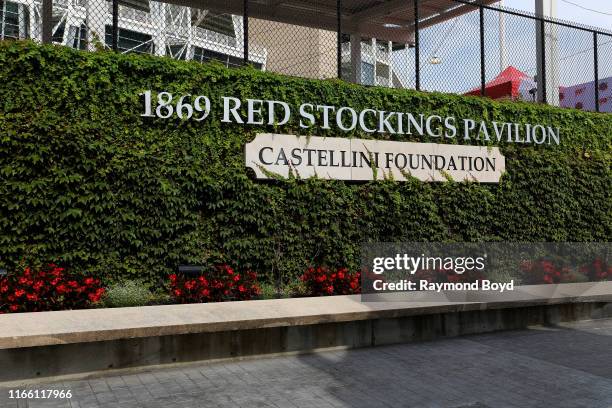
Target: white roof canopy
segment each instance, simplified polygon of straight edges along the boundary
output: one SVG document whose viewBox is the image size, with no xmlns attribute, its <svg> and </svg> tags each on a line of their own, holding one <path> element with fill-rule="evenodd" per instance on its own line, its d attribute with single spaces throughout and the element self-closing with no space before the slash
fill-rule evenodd
<svg viewBox="0 0 612 408">
<path fill-rule="evenodd" d="M 358 34 L 363 37 L 374 38 L 402 43 L 412 43 L 414 39 L 414 2 L 410 0 L 342 0 L 342 32 L 348 34 Z M 250 0 L 248 7 L 249 17 L 280 22 L 332 31 L 337 31 L 337 0 Z M 420 27 L 424 28 L 475 10 L 476 7 L 451 0 L 419 0 L 419 13 Z M 216 13 L 227 13 L 240 15 L 244 13 L 242 0 L 167 0 L 166 2 L 195 8 L 206 9 Z M 481 4 L 488 5 L 498 0 L 483 0 Z"/>
</svg>

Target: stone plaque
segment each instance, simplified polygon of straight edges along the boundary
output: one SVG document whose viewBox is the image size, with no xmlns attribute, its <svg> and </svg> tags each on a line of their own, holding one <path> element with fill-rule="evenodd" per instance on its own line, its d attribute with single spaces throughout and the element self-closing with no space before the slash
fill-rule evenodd
<svg viewBox="0 0 612 408">
<path fill-rule="evenodd" d="M 505 158 L 501 154 L 498 147 L 484 147 L 478 146 L 390 141 L 276 134 L 257 134 L 255 139 L 246 145 L 245 154 L 246 166 L 252 168 L 260 179 L 272 178 L 276 175 L 286 178 L 292 175 L 299 178 L 317 177 L 325 179 L 356 180 L 368 180 L 389 178 L 400 181 L 409 176 L 425 181 L 467 180 L 488 183 L 497 183 L 505 170 Z"/>
</svg>

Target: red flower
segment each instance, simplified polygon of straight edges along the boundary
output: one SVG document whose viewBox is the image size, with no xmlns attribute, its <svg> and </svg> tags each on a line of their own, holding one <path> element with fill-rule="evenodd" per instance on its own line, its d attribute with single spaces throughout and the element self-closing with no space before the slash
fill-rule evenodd
<svg viewBox="0 0 612 408">
<path fill-rule="evenodd" d="M 55 268 L 49 273 L 52 275 L 56 277 L 62 276 L 63 268 Z"/>
<path fill-rule="evenodd" d="M 24 295 L 25 293 L 25 291 L 21 289 L 16 289 L 14 293 L 16 297 L 20 297 Z"/>
<path fill-rule="evenodd" d="M 177 302 L 184 303 L 237 300 L 242 300 L 249 299 L 258 294 L 259 290 L 256 285 L 256 275 L 253 271 L 248 271 L 243 274 L 238 273 L 230 266 L 225 264 L 215 266 L 213 269 L 193 279 L 185 279 L 185 277 L 180 275 L 174 277 L 170 277 L 170 290 L 172 295 Z"/>
<path fill-rule="evenodd" d="M 66 285 L 62 283 L 56 286 L 56 290 L 58 294 L 64 294 L 68 292 L 69 290 Z"/>
<path fill-rule="evenodd" d="M 300 281 L 304 282 L 310 294 L 315 296 L 328 295 L 342 295 L 360 293 L 359 281 L 360 273 L 356 272 L 352 273 L 346 268 L 340 268 L 333 270 L 326 267 L 319 266 L 315 268 L 311 267 L 300 277 Z"/>
<path fill-rule="evenodd" d="M 96 292 L 88 294 L 88 299 L 93 303 L 99 302 L 101 298 L 105 291 L 103 288 L 101 288 L 96 291 Z"/>
<path fill-rule="evenodd" d="M 543 269 L 545 273 L 550 273 L 554 272 L 555 268 L 552 262 L 548 261 L 542 261 L 541 263 L 542 269 Z"/>
</svg>

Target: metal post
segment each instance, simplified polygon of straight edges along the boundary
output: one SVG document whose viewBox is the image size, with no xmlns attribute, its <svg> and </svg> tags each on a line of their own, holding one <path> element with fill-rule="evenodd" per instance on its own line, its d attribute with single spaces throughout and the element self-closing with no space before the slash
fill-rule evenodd
<svg viewBox="0 0 612 408">
<path fill-rule="evenodd" d="M 598 58 L 598 36 L 597 32 L 593 32 L 594 59 L 594 82 L 595 108 L 596 112 L 600 112 L 599 91 L 599 81 Z"/>
<path fill-rule="evenodd" d="M 481 4 L 479 8 L 480 32 L 480 48 L 481 82 L 481 95 L 484 96 L 486 95 L 486 85 L 485 54 L 485 46 L 484 19 L 484 9 Z"/>
<path fill-rule="evenodd" d="M 45 44 L 50 44 L 52 41 L 52 30 L 53 26 L 52 17 L 52 0 L 42 0 L 42 42 Z"/>
<path fill-rule="evenodd" d="M 118 24 L 119 4 L 119 0 L 112 0 L 112 47 L 113 51 L 118 52 L 118 38 L 119 28 Z"/>
<path fill-rule="evenodd" d="M 243 53 L 244 51 L 243 60 L 243 64 L 246 65 L 249 63 L 249 0 L 243 0 Z"/>
<path fill-rule="evenodd" d="M 508 65 L 508 57 L 506 43 L 506 22 L 505 11 L 500 9 L 498 12 L 499 34 L 500 51 L 499 60 L 499 72 L 502 72 Z M 503 1 L 505 0 L 500 0 L 498 5 L 502 9 L 504 5 Z"/>
<path fill-rule="evenodd" d="M 538 85 L 541 89 L 541 102 L 547 104 L 546 74 L 546 51 L 545 47 L 546 43 L 545 34 L 545 21 L 542 17 L 540 20 L 540 30 L 541 52 L 541 59 L 540 63 L 542 68 L 541 71 Z"/>
<path fill-rule="evenodd" d="M 337 77 L 342 80 L 342 49 L 341 51 L 342 43 L 342 15 L 341 11 L 342 5 L 342 0 L 337 0 Z"/>
<path fill-rule="evenodd" d="M 420 91 L 420 53 L 419 30 L 419 8 L 418 6 L 419 0 L 414 0 L 414 6 L 413 4 L 414 12 L 414 28 L 415 50 L 415 89 Z"/>
</svg>

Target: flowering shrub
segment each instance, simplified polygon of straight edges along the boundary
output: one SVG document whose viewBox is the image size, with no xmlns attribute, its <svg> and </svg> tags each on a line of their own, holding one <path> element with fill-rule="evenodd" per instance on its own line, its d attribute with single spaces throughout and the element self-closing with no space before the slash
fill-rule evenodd
<svg viewBox="0 0 612 408">
<path fill-rule="evenodd" d="M 341 295 L 357 294 L 361 292 L 360 282 L 361 272 L 349 272 L 347 268 L 341 268 L 334 270 L 324 267 L 310 267 L 300 278 L 305 285 L 308 293 L 312 296 Z"/>
<path fill-rule="evenodd" d="M 170 275 L 170 285 L 171 295 L 177 303 L 188 303 L 217 302 L 233 300 L 249 300 L 259 295 L 260 289 L 257 283 L 257 277 L 256 273 L 251 271 L 241 274 L 235 271 L 229 266 L 225 264 L 223 265 L 217 265 L 210 273 L 206 273 L 194 278 L 188 278 L 182 275 L 174 274 Z"/>
<path fill-rule="evenodd" d="M 522 284 L 539 284 L 566 283 L 572 281 L 572 275 L 570 269 L 566 267 L 560 267 L 556 265 L 551 261 L 547 260 L 538 260 L 534 261 L 528 261 L 522 262 L 520 267 L 522 276 Z"/>
<path fill-rule="evenodd" d="M 100 300 L 105 291 L 99 280 L 92 277 L 87 277 L 68 274 L 64 268 L 52 264 L 37 270 L 27 267 L 21 271 L 0 278 L 0 313 L 13 312 L 28 312 L 85 308 Z"/>
<path fill-rule="evenodd" d="M 612 280 L 612 266 L 598 258 L 591 263 L 586 265 L 584 265 L 580 268 L 580 272 L 587 277 L 589 281 L 601 281 Z"/>
</svg>

